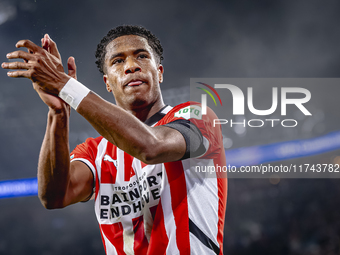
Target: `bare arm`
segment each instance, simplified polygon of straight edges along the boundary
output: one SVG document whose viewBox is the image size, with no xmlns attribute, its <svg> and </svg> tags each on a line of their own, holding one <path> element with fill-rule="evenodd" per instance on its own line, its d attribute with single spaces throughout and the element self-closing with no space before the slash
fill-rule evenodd
<svg viewBox="0 0 340 255">
<path fill-rule="evenodd" d="M 38 196 L 44 207 L 49 209 L 60 208 L 85 200 L 91 195 L 93 187 L 93 177 L 89 169 L 84 163 L 77 161 L 70 163 L 69 156 L 69 125 L 70 107 L 57 97 L 46 93 L 33 83 L 35 89 L 41 98 L 49 107 L 46 130 L 39 157 L 38 170 Z M 55 43 L 46 35 L 42 40 L 42 44 L 43 48 L 59 59 L 61 59 Z M 76 67 L 74 58 L 68 58 L 68 74 L 76 79 Z"/>
<path fill-rule="evenodd" d="M 89 197 L 92 191 L 93 177 L 86 165 L 81 162 L 72 162 L 70 165 L 69 154 L 69 145 L 68 141 L 69 127 L 69 107 L 64 105 L 63 109 L 57 111 L 50 109 L 48 116 L 47 126 L 39 157 L 38 170 L 38 194 L 41 201 L 44 206 L 49 209 L 56 208 L 61 208 L 74 203 L 84 200 Z"/>
<path fill-rule="evenodd" d="M 77 112 L 81 114 L 100 134 L 118 147 L 129 154 L 148 164 L 154 164 L 178 160 L 183 157 L 186 149 L 186 144 L 184 139 L 180 132 L 171 128 L 163 126 L 153 127 L 147 126 L 131 114 L 119 107 L 102 99 L 94 93 L 89 93 L 83 100 L 77 108 Z"/>
</svg>

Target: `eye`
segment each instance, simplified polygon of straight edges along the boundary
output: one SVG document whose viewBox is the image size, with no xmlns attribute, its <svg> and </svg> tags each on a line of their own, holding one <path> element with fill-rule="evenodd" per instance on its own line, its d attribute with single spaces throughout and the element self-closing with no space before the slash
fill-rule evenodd
<svg viewBox="0 0 340 255">
<path fill-rule="evenodd" d="M 118 64 L 123 62 L 123 59 L 119 58 L 117 58 L 113 60 L 112 64 Z"/>
<path fill-rule="evenodd" d="M 141 59 L 146 58 L 148 57 L 147 54 L 140 54 L 139 53 L 138 58 L 143 58 Z"/>
</svg>

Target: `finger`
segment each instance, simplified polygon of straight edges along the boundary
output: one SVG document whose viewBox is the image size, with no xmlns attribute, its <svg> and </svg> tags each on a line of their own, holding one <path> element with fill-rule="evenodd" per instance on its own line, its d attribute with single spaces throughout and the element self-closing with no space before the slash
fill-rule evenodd
<svg viewBox="0 0 340 255">
<path fill-rule="evenodd" d="M 27 78 L 31 79 L 31 72 L 29 71 L 9 71 L 11 72 L 7 72 L 7 76 L 15 78 Z"/>
<path fill-rule="evenodd" d="M 49 44 L 47 39 L 45 37 L 47 36 L 44 36 L 41 40 L 42 46 L 44 49 L 48 51 L 49 49 Z"/>
<path fill-rule="evenodd" d="M 27 49 L 27 52 L 31 54 L 33 54 L 33 51 L 29 49 Z M 27 63 L 28 63 L 28 60 L 24 59 L 24 62 Z"/>
<path fill-rule="evenodd" d="M 20 40 L 22 41 L 18 41 L 16 45 L 17 48 L 24 47 L 28 48 L 27 49 L 31 50 L 35 53 L 36 52 L 42 52 L 43 50 L 42 48 L 32 42 L 33 41 L 27 40 Z"/>
<path fill-rule="evenodd" d="M 67 62 L 68 70 L 68 75 L 75 79 L 77 79 L 76 68 L 75 60 L 74 57 L 69 57 Z"/>
<path fill-rule="evenodd" d="M 30 67 L 30 65 L 26 63 L 22 62 L 5 62 L 3 63 L 2 63 L 1 67 L 4 69 L 29 69 Z"/>
<path fill-rule="evenodd" d="M 34 60 L 35 56 L 32 54 L 28 52 L 20 51 L 16 51 L 9 53 L 5 56 L 9 59 L 13 59 L 20 58 L 26 60 Z"/>
<path fill-rule="evenodd" d="M 61 59 L 61 57 L 58 50 L 56 43 L 50 38 L 48 34 L 45 34 L 44 39 L 47 41 L 49 49 L 49 52 L 53 55 L 60 59 Z"/>
</svg>

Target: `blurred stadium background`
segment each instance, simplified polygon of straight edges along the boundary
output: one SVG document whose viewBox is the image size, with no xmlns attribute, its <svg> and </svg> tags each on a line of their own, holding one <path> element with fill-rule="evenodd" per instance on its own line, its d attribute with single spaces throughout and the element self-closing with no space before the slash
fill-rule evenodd
<svg viewBox="0 0 340 255">
<path fill-rule="evenodd" d="M 44 34 L 48 33 L 57 43 L 64 61 L 71 55 L 76 59 L 79 80 L 106 99 L 112 101 L 112 96 L 106 92 L 101 76 L 95 66 L 94 52 L 98 42 L 112 27 L 122 24 L 140 24 L 150 29 L 161 39 L 165 52 L 164 57 L 165 81 L 162 85 L 165 102 L 172 105 L 189 100 L 190 96 L 189 90 L 190 78 L 236 77 L 241 78 L 338 78 L 340 73 L 340 42 L 339 17 L 340 3 L 334 0 L 324 1 L 272 1 L 268 0 L 250 1 L 207 1 L 200 0 L 193 2 L 176 0 L 171 2 L 147 1 L 107 1 L 74 0 L 64 1 L 20 0 L 0 0 L 0 61 L 6 61 L 6 53 L 15 50 L 14 44 L 21 39 L 29 39 L 37 43 Z M 340 179 L 243 179 L 229 179 L 229 188 L 224 247 L 225 254 L 234 255 L 266 254 L 289 255 L 331 255 L 340 254 L 340 215 L 339 211 Z M 43 208 L 35 195 L 0 199 L 0 254 L 104 254 L 92 202 L 77 204 L 61 210 L 49 211 Z M 0 191 L 5 193 L 3 181 L 29 179 L 36 177 L 37 158 L 45 130 L 47 110 L 27 80 L 7 78 L 5 70 L 0 70 Z M 340 130 L 337 105 L 340 88 L 329 91 L 320 84 L 317 95 L 322 107 L 317 102 L 312 120 L 302 120 L 298 131 L 284 133 L 265 129 L 260 132 L 249 129 L 239 130 L 224 128 L 225 146 L 228 151 L 240 148 L 322 137 Z M 89 137 L 98 135 L 88 123 L 73 111 L 71 115 L 70 145 L 71 149 Z M 340 163 L 340 149 L 311 156 L 280 161 L 272 164 Z"/>
</svg>

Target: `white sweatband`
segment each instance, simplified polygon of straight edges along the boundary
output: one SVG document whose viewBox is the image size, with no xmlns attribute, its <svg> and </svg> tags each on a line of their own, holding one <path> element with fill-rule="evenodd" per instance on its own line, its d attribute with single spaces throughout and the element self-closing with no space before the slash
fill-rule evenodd
<svg viewBox="0 0 340 255">
<path fill-rule="evenodd" d="M 60 91 L 58 96 L 71 106 L 73 108 L 76 110 L 81 101 L 87 96 L 90 91 L 87 87 L 73 78 L 70 78 L 61 91 Z"/>
</svg>

